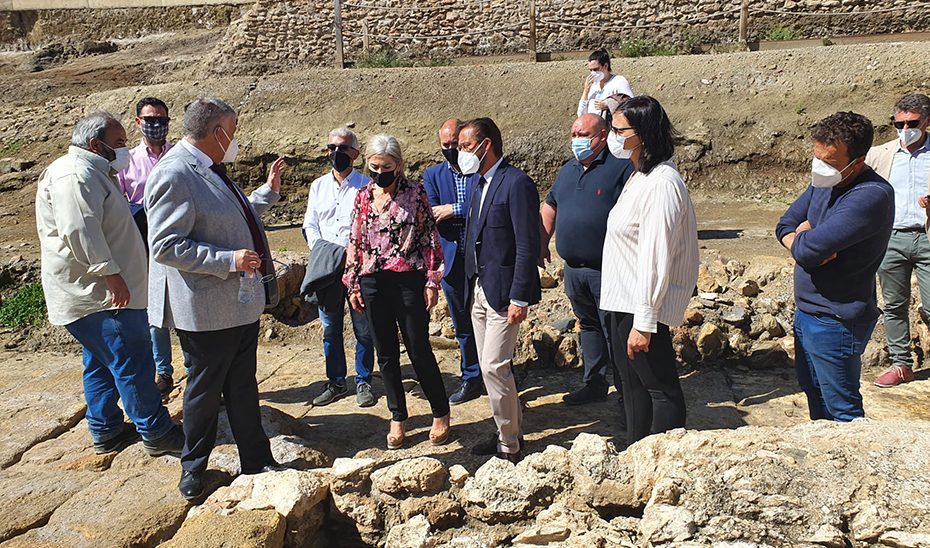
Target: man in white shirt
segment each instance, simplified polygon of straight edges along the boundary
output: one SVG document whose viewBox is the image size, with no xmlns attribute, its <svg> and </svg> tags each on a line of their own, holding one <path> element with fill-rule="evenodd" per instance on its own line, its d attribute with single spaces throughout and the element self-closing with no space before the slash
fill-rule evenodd
<svg viewBox="0 0 930 548">
<path fill-rule="evenodd" d="M 589 57 L 588 66 L 590 73 L 586 78 L 583 92 L 578 105 L 577 116 L 579 117 L 587 113 L 597 114 L 606 117 L 609 105 L 605 102 L 609 97 L 620 96 L 627 98 L 635 97 L 629 83 L 623 76 L 611 74 L 611 67 L 609 55 L 606 50 L 601 49 L 593 52 Z"/>
<path fill-rule="evenodd" d="M 322 240 L 347 248 L 356 193 L 372 180 L 353 169 L 353 164 L 360 154 L 359 143 L 355 133 L 345 128 L 336 128 L 330 134 L 327 147 L 332 170 L 312 183 L 308 198 L 308 205 L 303 226 L 304 234 L 312 255 L 315 245 Z M 320 318 L 323 329 L 324 353 L 328 380 L 322 393 L 311 402 L 316 406 L 326 405 L 347 394 L 346 379 L 346 357 L 343 345 L 343 322 L 347 300 L 346 288 L 342 284 L 339 276 L 329 287 L 317 291 Z M 350 309 L 356 341 L 355 366 L 356 399 L 360 408 L 375 405 L 376 400 L 370 386 L 374 360 L 374 347 L 369 325 L 364 315 Z"/>
<path fill-rule="evenodd" d="M 126 202 L 117 185 L 115 172 L 124 168 L 128 155 L 125 129 L 112 114 L 97 111 L 77 123 L 68 153 L 51 164 L 40 177 L 36 199 L 36 219 L 42 254 L 42 279 L 50 324 L 64 326 L 83 346 L 83 380 L 87 410 L 86 416 L 97 454 L 119 451 L 143 437 L 145 451 L 152 456 L 180 452 L 184 442 L 183 432 L 173 422 L 161 399 L 154 380 L 155 366 L 150 344 L 146 308 L 148 300 L 145 249 Z M 125 424 L 118 400 L 133 423 Z"/>
<path fill-rule="evenodd" d="M 892 123 L 897 131 L 896 140 L 871 148 L 865 162 L 891 184 L 894 190 L 895 215 L 893 229 L 884 258 L 878 272 L 884 300 L 884 323 L 892 367 L 873 382 L 876 386 L 888 388 L 914 379 L 909 320 L 909 307 L 911 299 L 911 274 L 916 273 L 922 302 L 925 308 L 930 304 L 930 242 L 926 234 L 927 218 L 926 208 L 930 182 L 930 137 L 927 130 L 930 123 L 930 98 L 922 94 L 909 94 L 895 103 Z"/>
</svg>

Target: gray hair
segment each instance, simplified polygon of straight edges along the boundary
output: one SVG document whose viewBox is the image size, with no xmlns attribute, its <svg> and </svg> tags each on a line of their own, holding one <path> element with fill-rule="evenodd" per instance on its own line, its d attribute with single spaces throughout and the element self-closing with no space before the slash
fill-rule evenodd
<svg viewBox="0 0 930 548">
<path fill-rule="evenodd" d="M 894 107 L 895 114 L 899 112 L 916 112 L 923 118 L 930 116 L 930 99 L 927 95 L 917 93 L 907 95 L 898 100 Z"/>
<path fill-rule="evenodd" d="M 337 137 L 345 139 L 349 139 L 352 147 L 357 150 L 360 148 L 359 141 L 355 133 L 349 129 L 344 127 L 340 127 L 332 130 L 329 134 L 329 138 Z"/>
<path fill-rule="evenodd" d="M 385 154 L 398 161 L 402 161 L 402 154 L 400 145 L 397 139 L 393 136 L 386 134 L 378 134 L 368 144 L 366 148 L 366 157 L 369 158 L 374 155 Z"/>
<path fill-rule="evenodd" d="M 119 119 L 114 115 L 106 111 L 93 111 L 77 123 L 72 135 L 71 145 L 88 150 L 89 150 L 89 141 L 93 138 L 98 140 L 102 140 L 105 133 L 110 124 L 115 123 L 120 124 Z"/>
<path fill-rule="evenodd" d="M 236 111 L 222 101 L 212 98 L 199 98 L 186 106 L 183 123 L 183 135 L 195 141 L 202 140 L 210 136 L 226 117 L 237 117 Z"/>
</svg>

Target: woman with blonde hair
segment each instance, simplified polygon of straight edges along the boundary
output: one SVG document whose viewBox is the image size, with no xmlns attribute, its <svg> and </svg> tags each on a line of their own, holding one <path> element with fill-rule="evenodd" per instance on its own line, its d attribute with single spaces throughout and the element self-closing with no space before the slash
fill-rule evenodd
<svg viewBox="0 0 930 548">
<path fill-rule="evenodd" d="M 400 356 L 397 331 L 399 325 L 408 355 L 433 413 L 430 442 L 439 446 L 449 439 L 450 409 L 439 369 L 429 342 L 429 311 L 438 301 L 438 292 L 444 271 L 442 249 L 427 195 L 422 186 L 405 179 L 400 145 L 395 137 L 382 134 L 371 139 L 366 150 L 366 161 L 372 182 L 356 194 L 343 282 L 348 289 L 350 303 L 354 310 L 365 314 L 370 325 L 392 418 L 387 443 L 388 449 L 399 449 L 404 442 L 407 411 L 400 369 Z"/>
</svg>

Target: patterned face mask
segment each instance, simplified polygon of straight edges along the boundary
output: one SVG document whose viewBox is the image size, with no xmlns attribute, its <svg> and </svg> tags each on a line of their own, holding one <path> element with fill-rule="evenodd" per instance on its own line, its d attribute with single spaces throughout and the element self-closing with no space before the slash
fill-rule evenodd
<svg viewBox="0 0 930 548">
<path fill-rule="evenodd" d="M 166 119 L 162 119 L 155 117 L 144 117 L 141 126 L 141 130 L 144 136 L 151 142 L 156 144 L 160 144 L 165 142 L 168 131 L 168 122 Z"/>
</svg>

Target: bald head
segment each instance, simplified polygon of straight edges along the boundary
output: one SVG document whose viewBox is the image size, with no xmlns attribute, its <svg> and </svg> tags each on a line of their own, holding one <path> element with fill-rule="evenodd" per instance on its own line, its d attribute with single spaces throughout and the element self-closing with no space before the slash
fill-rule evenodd
<svg viewBox="0 0 930 548">
<path fill-rule="evenodd" d="M 462 123 L 460 119 L 448 119 L 441 127 L 439 133 L 441 148 L 445 150 L 458 148 L 458 135 L 460 127 Z"/>
<path fill-rule="evenodd" d="M 590 143 L 589 148 L 593 153 L 578 159 L 586 168 L 593 162 L 604 149 L 606 144 L 608 129 L 606 121 L 600 116 L 596 114 L 590 113 L 577 118 L 571 129 L 571 133 L 572 139 L 590 139 Z"/>
<path fill-rule="evenodd" d="M 572 136 L 575 137 L 576 130 L 582 130 L 589 134 L 595 134 L 601 131 L 607 131 L 608 127 L 605 119 L 596 114 L 588 113 L 577 118 L 572 127 Z"/>
</svg>

